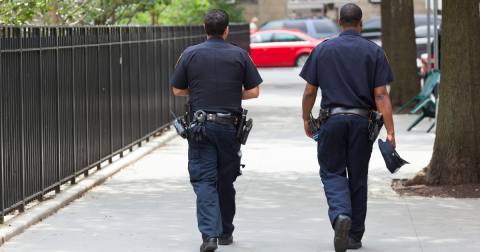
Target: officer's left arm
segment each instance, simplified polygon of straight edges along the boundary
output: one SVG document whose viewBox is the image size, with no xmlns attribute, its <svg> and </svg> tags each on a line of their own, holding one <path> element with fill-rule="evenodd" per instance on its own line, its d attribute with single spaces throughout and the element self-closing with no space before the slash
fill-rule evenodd
<svg viewBox="0 0 480 252">
<path fill-rule="evenodd" d="M 176 65 L 175 68 L 173 76 L 171 81 L 170 84 L 173 88 L 173 92 L 175 96 L 189 96 L 189 92 L 187 75 L 185 61 L 186 61 L 184 55 L 182 54 L 178 60 Z"/>
</svg>

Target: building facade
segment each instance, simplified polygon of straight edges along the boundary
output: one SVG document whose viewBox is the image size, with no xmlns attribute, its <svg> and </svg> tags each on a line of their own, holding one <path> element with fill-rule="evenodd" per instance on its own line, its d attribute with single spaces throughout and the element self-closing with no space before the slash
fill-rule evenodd
<svg viewBox="0 0 480 252">
<path fill-rule="evenodd" d="M 364 20 L 381 15 L 380 6 L 381 0 L 353 0 L 349 1 L 341 0 L 235 0 L 240 3 L 237 5 L 245 9 L 243 13 L 244 18 L 249 21 L 254 17 L 258 17 L 260 27 L 267 22 L 273 20 L 279 20 L 289 18 L 304 18 L 327 17 L 334 20 L 338 19 L 339 11 L 344 4 L 351 2 L 356 4 L 363 10 L 363 18 Z M 414 14 L 426 14 L 425 0 L 414 0 Z"/>
</svg>

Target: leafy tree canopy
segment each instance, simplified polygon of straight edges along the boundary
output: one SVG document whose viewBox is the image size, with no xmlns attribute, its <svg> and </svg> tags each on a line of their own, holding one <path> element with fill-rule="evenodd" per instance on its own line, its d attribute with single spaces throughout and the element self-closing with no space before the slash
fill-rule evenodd
<svg viewBox="0 0 480 252">
<path fill-rule="evenodd" d="M 231 22 L 245 22 L 242 16 L 243 8 L 238 8 L 235 3 L 231 4 L 229 0 L 28 0 L 24 1 L 6 0 L 0 0 L 0 23 L 14 25 L 24 25 L 28 24 L 39 25 L 90 25 L 131 24 L 143 25 L 154 24 L 175 24 L 179 25 L 190 24 L 202 24 L 205 14 L 212 9 L 223 9 L 229 13 Z"/>
</svg>

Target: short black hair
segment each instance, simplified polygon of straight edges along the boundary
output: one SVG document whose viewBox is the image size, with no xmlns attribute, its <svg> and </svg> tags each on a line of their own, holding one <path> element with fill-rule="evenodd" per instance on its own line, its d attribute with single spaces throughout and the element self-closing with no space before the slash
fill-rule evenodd
<svg viewBox="0 0 480 252">
<path fill-rule="evenodd" d="M 229 17 L 227 13 L 223 10 L 219 9 L 215 9 L 210 11 L 206 14 L 204 22 L 207 35 L 214 36 L 222 36 L 224 33 L 229 24 Z"/>
<path fill-rule="evenodd" d="M 351 3 L 344 5 L 341 9 L 340 14 L 340 18 L 342 25 L 348 27 L 357 26 L 360 21 L 362 17 L 362 11 L 360 7 L 355 4 Z"/>
</svg>

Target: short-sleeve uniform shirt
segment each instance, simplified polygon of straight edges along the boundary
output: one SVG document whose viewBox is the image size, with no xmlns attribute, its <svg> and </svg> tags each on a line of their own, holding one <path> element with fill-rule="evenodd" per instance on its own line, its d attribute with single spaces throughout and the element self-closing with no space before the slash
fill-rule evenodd
<svg viewBox="0 0 480 252">
<path fill-rule="evenodd" d="M 225 42 L 223 38 L 216 37 L 212 37 L 203 43 L 192 46 L 186 49 L 178 61 L 170 85 L 175 88 L 183 90 L 188 88 L 190 99 L 194 110 L 202 110 L 206 112 L 231 113 L 238 115 L 242 113 L 242 87 L 246 90 L 253 89 L 263 82 L 255 66 L 248 53 L 244 50 L 232 44 Z"/>
<path fill-rule="evenodd" d="M 362 38 L 358 32 L 351 30 L 345 30 L 337 37 L 323 42 L 313 49 L 302 70 L 300 76 L 310 84 L 315 86 L 320 87 L 322 96 L 321 105 L 322 108 L 329 108 L 340 107 L 370 109 L 377 110 L 374 97 L 374 88 L 382 86 L 394 81 L 393 75 L 386 55 L 380 46 L 368 40 Z"/>
</svg>

